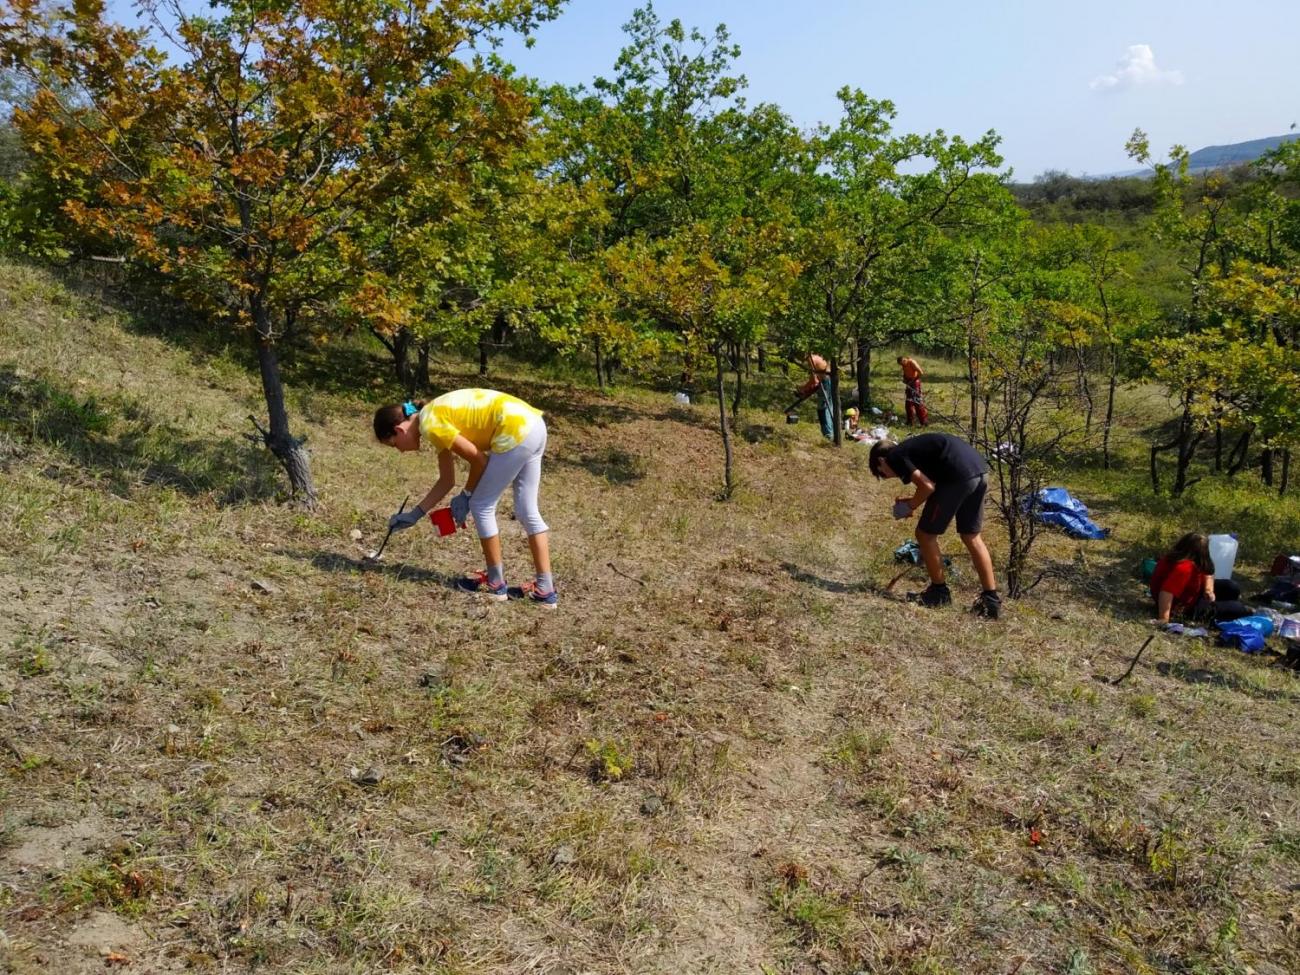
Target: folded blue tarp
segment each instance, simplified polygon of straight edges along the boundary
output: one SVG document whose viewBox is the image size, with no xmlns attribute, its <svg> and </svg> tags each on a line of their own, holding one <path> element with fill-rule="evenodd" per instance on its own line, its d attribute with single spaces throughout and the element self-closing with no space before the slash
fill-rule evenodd
<svg viewBox="0 0 1300 975">
<path fill-rule="evenodd" d="M 1218 624 L 1220 644 L 1252 653 L 1262 651 L 1265 647 L 1266 638 L 1272 634 L 1274 627 L 1271 619 L 1266 616 L 1248 616 L 1231 621 L 1223 621 Z"/>
<path fill-rule="evenodd" d="M 1037 520 L 1064 529 L 1071 537 L 1095 540 L 1107 538 L 1108 530 L 1102 528 L 1090 519 L 1086 505 L 1071 496 L 1066 489 L 1057 487 L 1042 488 L 1034 500 L 1033 505 Z"/>
</svg>

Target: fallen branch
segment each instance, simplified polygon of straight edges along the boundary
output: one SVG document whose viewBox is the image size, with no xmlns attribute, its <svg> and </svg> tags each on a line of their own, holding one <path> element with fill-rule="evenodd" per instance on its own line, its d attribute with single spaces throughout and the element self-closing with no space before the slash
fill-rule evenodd
<svg viewBox="0 0 1300 975">
<path fill-rule="evenodd" d="M 245 434 L 244 436 L 249 442 L 270 447 L 270 432 L 260 424 L 256 417 L 250 414 L 248 418 L 257 431 L 257 434 Z"/>
<path fill-rule="evenodd" d="M 1109 682 L 1113 685 L 1118 685 L 1131 674 L 1145 649 L 1154 639 L 1157 634 L 1152 632 L 1143 643 L 1134 657 L 1125 673 Z"/>
<path fill-rule="evenodd" d="M 921 568 L 918 565 L 910 564 L 896 575 L 886 586 L 883 591 L 886 593 L 891 593 L 898 582 L 911 573 L 914 569 Z"/>
<path fill-rule="evenodd" d="M 608 567 L 618 575 L 635 582 L 644 587 L 647 583 L 643 580 L 624 572 L 616 567 L 613 562 L 607 562 Z"/>
</svg>

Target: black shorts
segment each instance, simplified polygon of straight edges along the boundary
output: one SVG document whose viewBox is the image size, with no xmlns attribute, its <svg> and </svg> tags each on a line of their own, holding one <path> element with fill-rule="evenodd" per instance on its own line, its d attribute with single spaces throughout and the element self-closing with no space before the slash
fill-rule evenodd
<svg viewBox="0 0 1300 975">
<path fill-rule="evenodd" d="M 938 535 L 945 533 L 955 514 L 958 533 L 963 535 L 979 533 L 982 529 L 984 500 L 987 490 L 987 474 L 964 481 L 937 484 L 934 492 L 926 502 L 917 528 L 929 534 Z"/>
</svg>

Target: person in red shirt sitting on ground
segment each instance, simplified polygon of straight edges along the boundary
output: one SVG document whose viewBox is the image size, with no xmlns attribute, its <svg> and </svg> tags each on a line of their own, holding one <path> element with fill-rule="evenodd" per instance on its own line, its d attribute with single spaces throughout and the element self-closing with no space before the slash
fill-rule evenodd
<svg viewBox="0 0 1300 975">
<path fill-rule="evenodd" d="M 1213 563 L 1210 556 L 1207 536 L 1197 533 L 1188 533 L 1178 540 L 1171 550 L 1158 560 L 1150 582 L 1150 592 L 1156 603 L 1157 623 L 1168 623 L 1174 613 L 1203 621 L 1236 619 L 1251 612 L 1240 600 L 1240 587 L 1230 579 L 1215 579 Z"/>
<path fill-rule="evenodd" d="M 1207 537 L 1197 533 L 1188 533 L 1178 540 L 1171 550 L 1158 560 L 1150 582 L 1150 591 L 1156 603 L 1157 620 L 1162 623 L 1168 623 L 1174 613 L 1190 614 L 1202 599 L 1212 603 L 1215 597 L 1212 562 L 1209 554 Z"/>
</svg>

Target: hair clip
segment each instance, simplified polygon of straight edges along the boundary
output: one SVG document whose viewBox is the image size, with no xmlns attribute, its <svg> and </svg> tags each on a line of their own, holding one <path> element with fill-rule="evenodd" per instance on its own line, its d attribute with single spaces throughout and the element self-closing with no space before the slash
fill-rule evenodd
<svg viewBox="0 0 1300 975">
<path fill-rule="evenodd" d="M 404 416 L 408 418 L 416 414 L 418 410 L 414 403 L 410 401 L 403 402 L 403 408 Z"/>
</svg>

